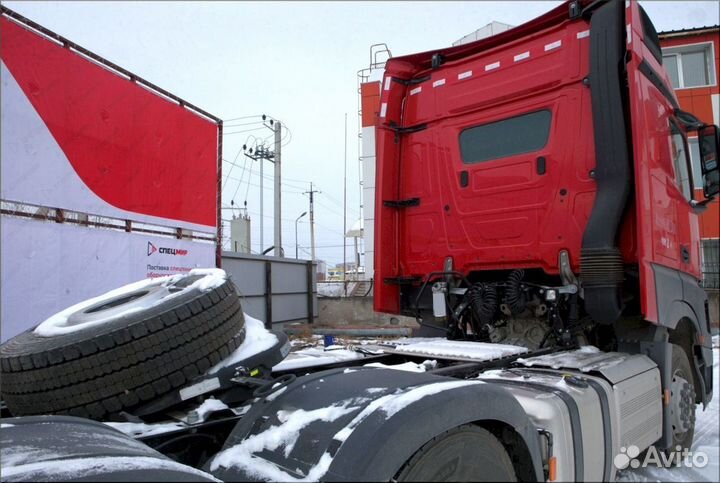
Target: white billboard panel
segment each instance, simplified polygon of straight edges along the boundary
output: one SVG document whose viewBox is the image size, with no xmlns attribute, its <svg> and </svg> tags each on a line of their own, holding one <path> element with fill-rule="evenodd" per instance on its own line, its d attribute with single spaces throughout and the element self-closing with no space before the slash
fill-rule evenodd
<svg viewBox="0 0 720 483">
<path fill-rule="evenodd" d="M 110 230 L 7 216 L 0 217 L 1 266 L 0 340 L 4 341 L 37 324 L 56 312 L 81 301 L 134 281 L 146 278 L 187 272 L 193 268 L 215 267 L 215 243 L 206 243 Z"/>
</svg>

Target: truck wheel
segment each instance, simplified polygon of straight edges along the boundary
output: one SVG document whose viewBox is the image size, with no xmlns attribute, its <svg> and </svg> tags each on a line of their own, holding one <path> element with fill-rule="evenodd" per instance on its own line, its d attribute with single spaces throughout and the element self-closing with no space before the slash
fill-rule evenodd
<svg viewBox="0 0 720 483">
<path fill-rule="evenodd" d="M 510 458 L 503 446 L 489 431 L 474 425 L 464 425 L 445 432 L 428 442 L 413 455 L 396 476 L 396 481 L 517 481 L 516 475 Z"/>
<path fill-rule="evenodd" d="M 673 439 L 672 447 L 668 449 L 669 453 L 675 452 L 680 445 L 680 451 L 691 448 L 694 436 L 695 416 L 695 390 L 693 382 L 692 371 L 687 355 L 681 346 L 672 344 L 672 377 L 670 385 L 671 394 L 670 399 L 670 421 L 672 425 Z"/>
<path fill-rule="evenodd" d="M 244 341 L 244 318 L 234 286 L 222 271 L 194 271 L 190 274 L 136 283 L 82 303 L 60 312 L 35 328 L 22 333 L 0 346 L 0 363 L 2 370 L 2 395 L 12 415 L 51 414 L 66 414 L 96 419 L 131 408 L 183 385 L 225 358 Z"/>
</svg>

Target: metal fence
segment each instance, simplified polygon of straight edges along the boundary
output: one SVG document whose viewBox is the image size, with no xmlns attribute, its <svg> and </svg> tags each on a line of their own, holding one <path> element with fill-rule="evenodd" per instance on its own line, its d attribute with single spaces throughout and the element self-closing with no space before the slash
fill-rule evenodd
<svg viewBox="0 0 720 483">
<path fill-rule="evenodd" d="M 310 261 L 244 254 L 233 252 L 222 252 L 222 267 L 232 278 L 242 297 L 243 311 L 251 316 L 264 321 L 267 328 L 275 324 L 289 322 L 302 322 L 313 323 L 318 314 L 316 264 Z"/>
<path fill-rule="evenodd" d="M 720 289 L 720 240 L 716 239 L 706 239 L 702 241 L 702 265 L 703 279 L 702 284 L 705 289 Z"/>
</svg>

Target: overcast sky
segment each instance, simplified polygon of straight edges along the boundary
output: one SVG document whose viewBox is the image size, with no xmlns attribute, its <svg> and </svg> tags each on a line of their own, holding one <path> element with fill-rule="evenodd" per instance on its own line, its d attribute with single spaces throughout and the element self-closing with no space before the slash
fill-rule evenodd
<svg viewBox="0 0 720 483">
<path fill-rule="evenodd" d="M 344 117 L 348 113 L 348 229 L 359 217 L 357 71 L 368 66 L 370 44 L 386 43 L 394 56 L 443 47 L 494 20 L 517 26 L 549 10 L 561 2 L 177 2 L 6 2 L 6 6 L 225 120 L 265 113 L 283 121 L 290 129 L 293 137 L 283 149 L 283 174 L 287 183 L 283 192 L 283 243 L 287 256 L 294 256 L 294 219 L 309 207 L 307 197 L 302 195 L 312 180 L 323 193 L 316 196 L 316 238 L 318 257 L 332 264 L 342 261 Z M 658 31 L 720 24 L 718 0 L 694 2 L 658 1 L 642 2 Z M 257 162 L 249 176 L 249 161 L 243 174 L 244 157 L 240 154 L 223 190 L 223 205 L 229 204 L 232 197 L 241 206 L 246 197 L 253 222 L 253 251 L 259 251 L 259 176 Z M 267 129 L 226 135 L 223 157 L 233 162 L 249 135 L 262 137 L 271 133 Z M 265 248 L 272 246 L 272 165 L 265 165 Z M 309 225 L 299 224 L 300 247 L 309 247 Z M 255 119 L 227 122 L 226 133 L 242 131 L 256 126 L 229 127 Z M 352 248 L 348 249 L 348 260 L 352 260 Z M 232 167 L 224 162 L 225 174 Z M 223 217 L 228 219 L 230 211 L 224 210 Z"/>
</svg>

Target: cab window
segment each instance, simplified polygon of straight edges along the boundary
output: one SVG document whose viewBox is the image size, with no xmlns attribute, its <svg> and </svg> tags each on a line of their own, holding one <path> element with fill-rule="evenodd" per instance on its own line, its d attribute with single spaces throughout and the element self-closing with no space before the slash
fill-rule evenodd
<svg viewBox="0 0 720 483">
<path fill-rule="evenodd" d="M 460 133 L 460 146 L 463 164 L 471 164 L 536 151 L 546 146 L 549 136 L 552 116 L 550 110 L 543 110 L 521 115 L 466 129 Z"/>
<path fill-rule="evenodd" d="M 676 183 L 686 200 L 690 201 L 692 199 L 691 182 L 690 176 L 688 168 L 689 164 L 689 156 L 686 139 L 681 129 L 672 121 L 670 123 L 670 150 Z"/>
</svg>

